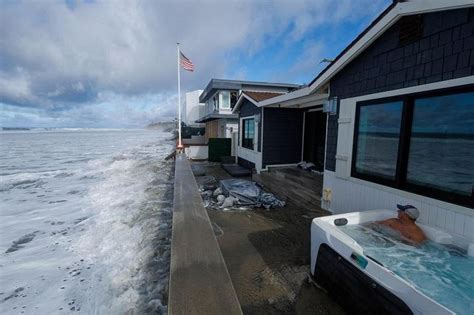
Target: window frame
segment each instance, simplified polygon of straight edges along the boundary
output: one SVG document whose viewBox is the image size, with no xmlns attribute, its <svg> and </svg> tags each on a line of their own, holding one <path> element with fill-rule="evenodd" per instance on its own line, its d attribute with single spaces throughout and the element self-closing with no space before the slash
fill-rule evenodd
<svg viewBox="0 0 474 315">
<path fill-rule="evenodd" d="M 250 150 L 255 150 L 255 117 L 251 116 L 253 117 L 242 118 L 242 136 L 241 147 Z M 246 143 L 245 132 L 246 130 L 245 125 L 246 121 L 252 121 L 254 126 L 252 127 L 254 128 L 253 133 L 252 144 L 251 146 Z"/>
<path fill-rule="evenodd" d="M 474 191 L 468 196 L 458 194 L 431 187 L 424 186 L 407 182 L 407 178 L 408 160 L 410 151 L 411 131 L 413 124 L 413 117 L 416 99 L 443 96 L 455 94 L 460 94 L 468 92 L 474 92 L 474 84 L 432 91 L 428 91 L 362 101 L 356 102 L 353 136 L 352 156 L 351 165 L 351 177 L 372 182 L 397 189 L 417 194 L 431 198 L 459 205 L 470 208 L 474 208 Z M 391 180 L 377 175 L 360 173 L 356 171 L 358 140 L 359 131 L 360 113 L 360 107 L 381 104 L 390 102 L 402 102 L 402 107 L 398 149 L 396 164 L 395 179 Z"/>
</svg>

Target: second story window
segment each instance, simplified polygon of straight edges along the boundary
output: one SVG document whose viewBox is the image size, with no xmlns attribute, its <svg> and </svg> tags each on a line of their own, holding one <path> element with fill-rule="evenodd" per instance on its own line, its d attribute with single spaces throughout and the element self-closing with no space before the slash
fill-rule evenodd
<svg viewBox="0 0 474 315">
<path fill-rule="evenodd" d="M 225 109 L 230 109 L 230 92 L 228 91 L 221 91 L 219 94 L 219 98 L 220 108 Z"/>
</svg>

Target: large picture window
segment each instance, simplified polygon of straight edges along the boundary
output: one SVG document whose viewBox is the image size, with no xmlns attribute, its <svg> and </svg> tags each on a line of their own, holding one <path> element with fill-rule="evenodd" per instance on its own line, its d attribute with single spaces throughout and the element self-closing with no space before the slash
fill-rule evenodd
<svg viewBox="0 0 474 315">
<path fill-rule="evenodd" d="M 401 102 L 392 102 L 388 103 L 376 104 L 360 107 L 359 118 L 356 160 L 355 168 L 358 173 L 377 176 L 390 179 L 395 179 L 398 150 L 403 103 Z"/>
<path fill-rule="evenodd" d="M 425 94 L 410 95 L 391 99 L 357 103 L 352 172 L 352 176 L 454 203 L 470 207 L 474 207 L 474 86 L 470 88 L 429 95 Z"/>
<path fill-rule="evenodd" d="M 255 125 L 254 118 L 250 118 L 246 119 L 242 119 L 242 147 L 247 148 L 253 150 L 254 148 L 255 127 Z"/>
</svg>

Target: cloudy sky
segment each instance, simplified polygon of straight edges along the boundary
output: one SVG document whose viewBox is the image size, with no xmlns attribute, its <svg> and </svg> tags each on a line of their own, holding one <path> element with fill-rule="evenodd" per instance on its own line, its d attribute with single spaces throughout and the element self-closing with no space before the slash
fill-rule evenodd
<svg viewBox="0 0 474 315">
<path fill-rule="evenodd" d="M 150 0 L 137 1 L 115 0 L 102 1 L 46 0 L 0 0 L 0 126 L 19 127 L 110 127 L 131 128 L 142 127 L 152 121 L 169 120 L 176 116 L 177 93 L 176 72 L 176 42 L 180 42 L 182 50 L 195 64 L 195 73 L 182 72 L 182 92 L 204 88 L 211 78 L 220 78 L 299 83 L 308 83 L 324 66 L 318 63 L 324 58 L 333 58 L 391 2 L 390 0 L 281 0 L 227 1 L 221 0 L 172 1 Z"/>
</svg>

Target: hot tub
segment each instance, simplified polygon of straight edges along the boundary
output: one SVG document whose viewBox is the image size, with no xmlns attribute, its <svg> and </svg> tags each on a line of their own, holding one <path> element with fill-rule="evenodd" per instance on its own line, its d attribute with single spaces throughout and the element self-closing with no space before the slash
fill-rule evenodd
<svg viewBox="0 0 474 315">
<path fill-rule="evenodd" d="M 314 219 L 311 226 L 311 273 L 316 283 L 324 288 L 342 305 L 353 313 L 430 314 L 473 314 L 474 306 L 474 297 L 473 276 L 474 258 L 467 256 L 474 246 L 467 241 L 431 227 L 418 224 L 424 231 L 430 241 L 420 248 L 396 242 L 388 237 L 369 236 L 364 223 L 383 220 L 397 216 L 397 212 L 389 210 L 371 210 L 373 211 L 357 212 L 318 218 Z M 423 263 L 423 253 L 416 252 L 423 250 L 433 245 L 437 254 L 433 256 L 433 268 L 440 266 L 456 269 L 452 278 L 443 279 L 443 269 L 437 274 L 432 275 L 430 256 L 428 256 L 428 266 Z M 379 244 L 369 246 L 365 239 L 371 237 Z M 448 260 L 453 255 L 453 259 L 446 262 L 440 261 L 445 255 L 442 249 L 445 249 Z M 459 251 L 459 257 L 450 252 L 451 247 Z M 372 250 L 379 246 L 380 250 Z M 456 271 L 460 268 L 461 272 Z"/>
</svg>

